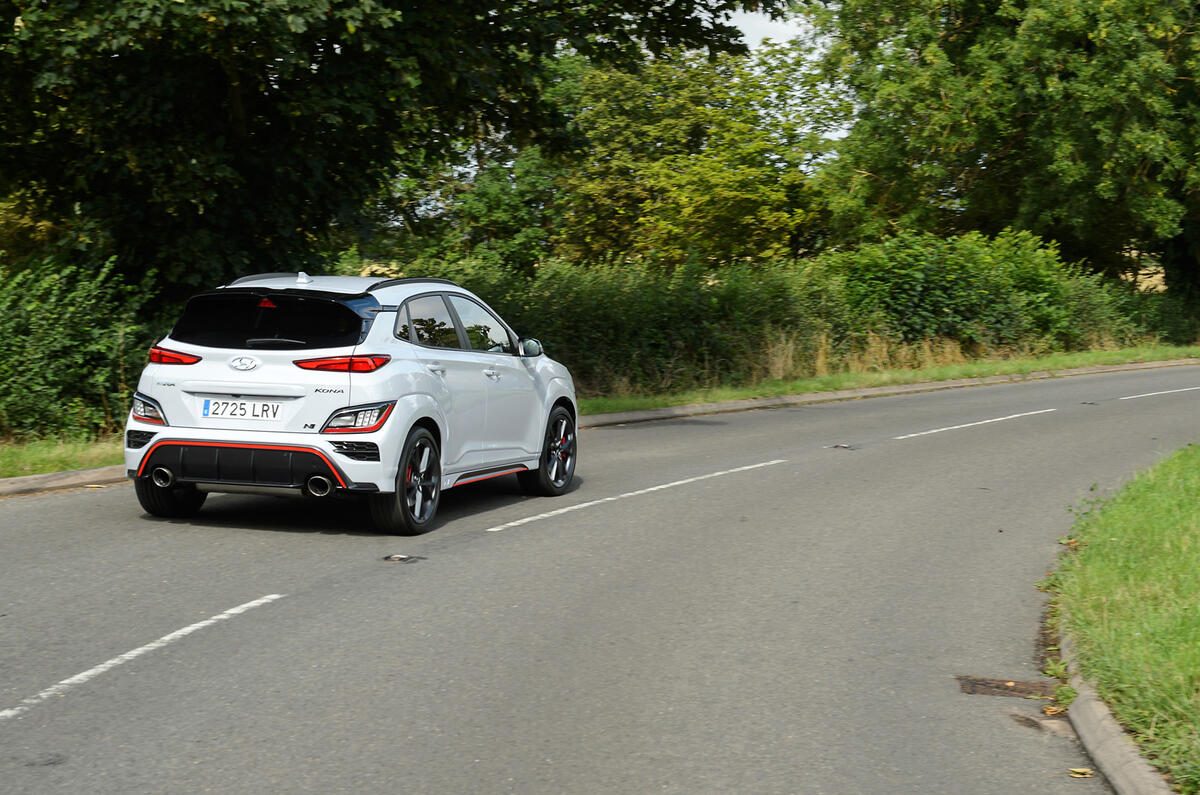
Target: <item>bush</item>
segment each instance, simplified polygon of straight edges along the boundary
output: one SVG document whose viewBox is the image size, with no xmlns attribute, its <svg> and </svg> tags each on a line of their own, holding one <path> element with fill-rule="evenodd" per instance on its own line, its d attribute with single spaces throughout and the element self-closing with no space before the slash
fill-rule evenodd
<svg viewBox="0 0 1200 795">
<path fill-rule="evenodd" d="M 884 242 L 797 262 L 735 263 L 712 268 L 693 261 L 670 273 L 640 259 L 588 267 L 552 259 L 524 275 L 477 257 L 447 262 L 420 261 L 404 267 L 365 263 L 354 254 L 343 258 L 338 271 L 449 278 L 480 294 L 521 333 L 543 340 L 549 353 L 569 365 L 583 394 L 626 394 L 819 375 L 834 371 L 958 363 L 971 356 L 1080 350 L 1129 344 L 1148 336 L 1143 321 L 1150 316 L 1138 296 L 1062 262 L 1055 248 L 1029 233 L 1004 232 L 992 240 L 976 233 L 950 238 L 908 233 Z"/>
<path fill-rule="evenodd" d="M 1169 293 L 1154 291 L 1144 291 L 1134 295 L 1131 301 L 1131 315 L 1139 326 L 1153 330 L 1164 341 L 1172 344 L 1183 345 L 1193 344 L 1200 340 L 1200 310 Z"/>
<path fill-rule="evenodd" d="M 0 436 L 14 440 L 53 436 L 89 436 L 117 430 L 124 421 L 130 396 L 144 358 L 147 341 L 134 319 L 140 298 L 114 275 L 112 261 L 97 271 L 45 259 L 29 269 L 13 272 L 0 269 L 0 381 L 6 386 L 0 393 Z"/>
<path fill-rule="evenodd" d="M 581 391 L 587 394 L 663 391 L 724 383 L 746 383 L 765 376 L 762 358 L 772 336 L 779 328 L 794 332 L 801 348 L 797 355 L 813 358 L 817 342 L 843 321 L 844 305 L 829 285 L 814 282 L 806 268 L 784 264 L 755 265 L 741 264 L 711 270 L 693 263 L 668 273 L 639 260 L 585 267 L 557 259 L 541 264 L 528 277 L 471 259 L 437 265 L 427 263 L 404 271 L 404 275 L 449 278 L 481 295 L 521 334 L 543 340 L 549 353 L 570 366 Z M 367 267 L 370 272 L 400 274 L 396 268 Z"/>
<path fill-rule="evenodd" d="M 1062 263 L 1054 247 L 1027 233 L 1006 232 L 991 240 L 975 233 L 948 239 L 908 233 L 884 242 L 801 261 L 746 262 L 714 266 L 692 260 L 671 273 L 637 259 L 590 267 L 553 259 L 519 273 L 487 257 L 442 261 L 424 259 L 404 265 L 366 261 L 352 248 L 330 265 L 335 273 L 447 277 L 480 294 L 522 334 L 543 340 L 549 353 L 570 366 L 583 395 L 647 393 L 861 370 L 957 363 L 971 356 L 1078 350 L 1127 344 L 1159 332 L 1175 343 L 1195 340 L 1198 321 L 1170 296 L 1132 293 Z M 0 271 L 0 409 L 0 437 L 88 436 L 120 429 L 153 330 L 168 327 L 176 307 L 161 305 L 154 317 L 140 316 L 147 290 L 123 285 L 109 264 L 97 270 L 46 259 L 24 270 Z"/>
<path fill-rule="evenodd" d="M 871 318 L 876 327 L 910 344 L 929 339 L 950 339 L 976 351 L 1006 349 L 1081 350 L 1106 344 L 1131 342 L 1141 332 L 1131 318 L 1131 296 L 1123 290 L 1062 262 L 1054 246 L 1027 232 L 1005 231 L 992 240 L 976 232 L 946 239 L 923 233 L 904 233 L 883 242 L 819 257 L 821 266 L 844 277 L 851 310 L 858 319 Z"/>
</svg>

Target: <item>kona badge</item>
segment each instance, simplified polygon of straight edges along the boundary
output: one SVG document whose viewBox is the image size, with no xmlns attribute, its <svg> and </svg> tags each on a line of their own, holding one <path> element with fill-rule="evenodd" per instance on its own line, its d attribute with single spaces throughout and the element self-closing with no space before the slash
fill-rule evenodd
<svg viewBox="0 0 1200 795">
<path fill-rule="evenodd" d="M 248 356 L 241 356 L 233 358 L 229 362 L 229 366 L 236 370 L 243 371 L 249 371 L 255 369 L 259 363 L 258 359 Z"/>
</svg>

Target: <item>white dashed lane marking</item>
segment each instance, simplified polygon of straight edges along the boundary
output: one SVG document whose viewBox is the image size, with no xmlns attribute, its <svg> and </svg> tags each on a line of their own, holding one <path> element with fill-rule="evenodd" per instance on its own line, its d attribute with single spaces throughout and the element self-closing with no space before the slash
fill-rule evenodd
<svg viewBox="0 0 1200 795">
<path fill-rule="evenodd" d="M 1187 388 L 1183 388 L 1156 392 L 1135 395 L 1119 398 L 1119 400 L 1129 400 L 1156 396 L 1200 390 L 1200 387 L 1191 387 Z"/>
<path fill-rule="evenodd" d="M 786 460 L 780 459 L 707 474 L 642 489 L 573 505 L 488 528 L 486 532 L 496 532 L 598 505 L 617 501 L 705 480 L 783 463 Z"/>
<path fill-rule="evenodd" d="M 1057 411 L 1057 409 L 1046 409 L 1042 410 L 1016 414 L 969 423 L 933 429 L 915 433 L 893 437 L 894 440 L 902 440 L 949 431 L 968 428 L 1010 420 L 1025 417 L 1048 413 Z"/>
<path fill-rule="evenodd" d="M 17 717 L 45 700 L 61 695 L 73 687 L 83 684 L 120 665 L 155 650 L 160 649 L 190 634 L 246 612 L 251 609 L 283 598 L 283 594 L 272 594 L 228 610 L 220 614 L 175 631 L 143 646 L 113 658 L 90 669 L 60 682 L 29 698 L 24 699 L 19 706 L 10 709 L 0 710 L 0 721 Z"/>
</svg>

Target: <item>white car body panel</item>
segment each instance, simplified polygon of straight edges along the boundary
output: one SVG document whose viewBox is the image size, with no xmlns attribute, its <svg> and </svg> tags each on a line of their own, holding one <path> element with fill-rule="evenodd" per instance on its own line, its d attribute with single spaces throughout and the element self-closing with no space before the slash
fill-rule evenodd
<svg viewBox="0 0 1200 795">
<path fill-rule="evenodd" d="M 422 423 L 439 437 L 443 489 L 480 479 L 500 470 L 537 469 L 548 415 L 557 402 L 576 415 L 575 387 L 566 368 L 548 357 L 424 346 L 396 336 L 397 309 L 409 298 L 433 292 L 468 296 L 486 308 L 483 302 L 462 287 L 434 280 L 385 280 L 368 277 L 334 277 L 273 274 L 244 279 L 205 294 L 215 296 L 225 290 L 286 291 L 287 295 L 366 296 L 378 302 L 366 337 L 354 345 L 314 349 L 216 348 L 165 337 L 160 347 L 202 358 L 195 364 L 149 364 L 140 377 L 138 393 L 161 407 L 167 424 L 156 424 L 131 414 L 126 429 L 155 435 L 141 446 L 125 446 L 125 466 L 132 477 L 148 477 L 151 453 L 162 457 L 170 450 L 178 461 L 209 445 L 272 461 L 272 466 L 298 466 L 294 461 L 328 462 L 335 488 L 353 492 L 384 493 L 395 491 L 400 452 L 412 428 Z M 181 479 L 214 490 L 277 492 L 280 484 L 259 479 L 254 461 L 240 464 L 243 474 L 229 479 L 220 464 L 196 468 L 201 474 L 176 473 Z M 348 407 L 395 402 L 382 427 L 366 432 L 321 432 L 330 417 Z M 353 355 L 387 355 L 391 360 L 373 372 L 333 372 L 301 369 L 295 360 Z M 246 417 L 203 417 L 204 400 L 246 401 Z M 355 459 L 339 443 L 375 444 L 378 449 L 378 461 Z M 277 416 L 251 417 L 255 405 L 269 407 L 278 404 Z M 300 492 L 303 484 L 288 483 L 284 486 Z"/>
<path fill-rule="evenodd" d="M 488 388 L 487 379 L 471 351 L 461 350 L 421 348 L 419 355 L 429 374 L 431 392 L 442 407 L 447 419 L 448 429 L 442 441 L 443 472 L 453 472 L 485 467 L 489 462 L 485 449 Z"/>
</svg>

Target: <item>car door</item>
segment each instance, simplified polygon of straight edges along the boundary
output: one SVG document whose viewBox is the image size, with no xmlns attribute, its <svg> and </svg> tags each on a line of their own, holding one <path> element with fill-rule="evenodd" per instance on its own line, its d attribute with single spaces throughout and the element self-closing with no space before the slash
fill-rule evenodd
<svg viewBox="0 0 1200 795">
<path fill-rule="evenodd" d="M 443 470 L 449 473 L 485 467 L 490 459 L 490 453 L 486 448 L 486 423 L 489 380 L 472 351 L 465 349 L 451 313 L 442 294 L 432 293 L 410 299 L 405 303 L 411 328 L 403 330 L 418 347 L 420 360 L 433 377 L 436 393 L 434 397 L 441 407 L 447 422 L 442 441 Z"/>
<path fill-rule="evenodd" d="M 462 325 L 468 343 L 488 380 L 486 435 L 485 445 L 497 463 L 505 463 L 538 454 L 545 420 L 533 377 L 524 358 L 517 355 L 515 338 L 498 318 L 481 304 L 465 296 L 449 294 L 448 299 Z"/>
</svg>

